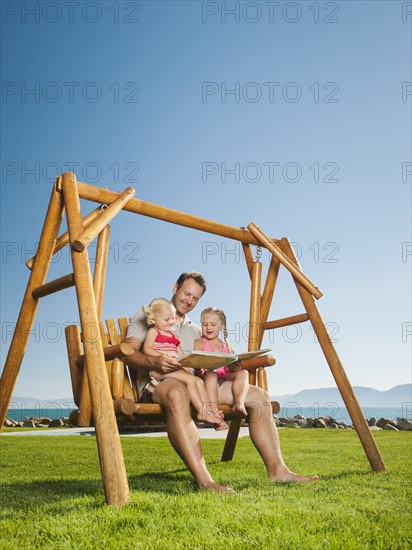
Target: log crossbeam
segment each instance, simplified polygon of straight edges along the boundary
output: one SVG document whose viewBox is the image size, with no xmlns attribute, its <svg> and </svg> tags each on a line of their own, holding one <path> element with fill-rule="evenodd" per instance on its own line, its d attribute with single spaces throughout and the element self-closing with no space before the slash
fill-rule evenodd
<svg viewBox="0 0 412 550">
<path fill-rule="evenodd" d="M 53 250 L 52 255 L 54 255 L 67 245 L 69 242 L 69 234 L 67 231 L 60 235 L 57 239 Z M 82 220 L 84 228 L 88 227 L 92 222 L 95 219 L 102 213 L 102 207 L 101 205 L 86 216 Z M 32 256 L 26 263 L 26 265 L 31 271 L 34 263 L 36 256 Z"/>
<path fill-rule="evenodd" d="M 33 298 L 38 299 L 52 294 L 64 289 L 69 288 L 75 285 L 74 274 L 72 273 L 53 280 L 38 287 L 33 290 L 32 293 Z"/>
<path fill-rule="evenodd" d="M 134 351 L 133 347 L 129 344 L 125 342 L 121 342 L 121 343 L 113 345 L 108 346 L 103 349 L 105 361 L 110 361 L 116 358 L 121 358 L 125 356 L 129 356 L 133 355 Z M 76 362 L 77 366 L 81 369 L 84 365 L 85 361 L 85 355 L 80 355 Z"/>
<path fill-rule="evenodd" d="M 309 317 L 307 313 L 305 313 L 276 320 L 270 321 L 263 323 L 262 328 L 265 330 L 275 329 L 296 324 L 308 321 Z"/>
<path fill-rule="evenodd" d="M 82 252 L 89 243 L 93 241 L 104 228 L 116 215 L 132 198 L 134 196 L 135 192 L 134 188 L 130 187 L 124 191 L 96 218 L 89 225 L 73 242 L 73 248 L 78 252 Z"/>
</svg>

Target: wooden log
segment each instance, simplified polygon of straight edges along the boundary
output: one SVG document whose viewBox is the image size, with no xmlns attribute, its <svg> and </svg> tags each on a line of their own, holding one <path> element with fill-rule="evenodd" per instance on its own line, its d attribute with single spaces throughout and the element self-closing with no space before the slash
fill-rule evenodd
<svg viewBox="0 0 412 550">
<path fill-rule="evenodd" d="M 112 345 L 121 343 L 123 339 L 120 336 L 114 319 L 107 319 L 105 323 L 107 328 L 108 340 L 110 343 Z"/>
<path fill-rule="evenodd" d="M 124 394 L 124 363 L 120 359 L 116 358 L 113 360 L 111 378 L 112 395 L 115 400 L 123 398 Z"/>
<path fill-rule="evenodd" d="M 93 285 L 95 297 L 98 318 L 101 319 L 102 313 L 104 292 L 108 255 L 110 231 L 110 226 L 106 225 L 103 230 L 99 233 L 98 237 L 94 272 L 93 277 Z"/>
<path fill-rule="evenodd" d="M 76 287 L 86 360 L 86 368 L 92 403 L 92 410 L 96 433 L 96 437 L 106 501 L 110 505 L 122 505 L 129 500 L 129 491 L 119 434 L 116 421 L 110 389 L 105 367 L 105 360 L 101 338 L 88 338 L 88 331 L 90 327 L 99 327 L 87 250 L 82 254 L 72 253 L 73 268 L 76 282 Z M 77 239 L 83 230 L 79 199 L 74 175 L 66 172 L 62 177 L 62 187 L 67 217 L 68 228 L 71 245 Z"/>
<path fill-rule="evenodd" d="M 99 328 L 101 340 L 103 348 L 104 349 L 109 347 L 110 343 L 108 336 L 108 335 L 105 330 L 103 322 L 99 319 Z M 111 376 L 113 359 L 107 359 L 105 362 L 107 377 L 110 387 L 111 389 Z"/>
<path fill-rule="evenodd" d="M 263 325 L 267 320 L 273 298 L 274 293 L 278 275 L 280 264 L 279 260 L 274 256 L 272 255 L 271 261 L 269 266 L 264 288 L 261 300 L 260 307 L 260 326 L 263 328 L 260 332 L 259 348 L 261 348 L 264 332 Z"/>
<path fill-rule="evenodd" d="M 62 196 L 53 188 L 39 243 L 38 251 L 27 286 L 5 364 L 0 381 L 0 431 L 2 429 L 17 378 L 25 352 L 37 310 L 39 299 L 33 297 L 33 290 L 44 284 L 50 264 L 57 236 L 61 223 L 64 209 Z"/>
<path fill-rule="evenodd" d="M 54 247 L 53 252 L 53 256 L 58 252 L 65 246 L 69 243 L 69 235 L 67 231 L 60 236 L 59 236 Z M 100 206 L 87 215 L 83 220 L 83 226 L 86 227 L 102 212 L 102 207 Z M 26 266 L 31 270 L 33 266 L 35 257 L 31 257 L 26 263 Z"/>
<path fill-rule="evenodd" d="M 320 298 L 323 294 L 298 267 L 295 263 L 293 263 L 277 244 L 258 227 L 254 223 L 250 223 L 247 227 L 257 240 L 271 252 L 292 274 L 316 299 Z"/>
<path fill-rule="evenodd" d="M 259 368 L 257 371 L 257 378 L 258 386 L 266 391 L 268 391 L 268 385 L 266 372 L 265 368 Z"/>
<path fill-rule="evenodd" d="M 272 366 L 276 363 L 276 359 L 270 355 L 262 355 L 257 357 L 240 361 L 239 364 L 241 368 L 246 370 L 253 371 L 259 368 L 263 368 Z"/>
<path fill-rule="evenodd" d="M 250 297 L 249 333 L 248 340 L 248 350 L 252 350 L 259 349 L 260 337 L 260 314 L 261 292 L 261 284 L 262 264 L 259 262 L 254 262 L 252 268 L 251 292 Z M 256 374 L 250 371 L 250 383 L 254 385 L 256 382 Z"/>
<path fill-rule="evenodd" d="M 87 369 L 84 367 L 81 372 L 82 372 L 81 384 L 80 395 L 79 412 L 77 424 L 80 427 L 87 427 L 91 426 L 92 422 L 92 407 L 90 391 L 88 379 Z"/>
<path fill-rule="evenodd" d="M 126 399 L 119 399 L 114 402 L 114 408 L 117 414 L 123 414 L 127 416 L 136 415 L 145 415 L 150 416 L 165 415 L 165 413 L 160 405 L 156 404 L 136 403 L 132 400 Z M 242 416 L 233 413 L 231 405 L 224 404 L 219 404 L 219 409 L 227 416 L 235 416 L 233 417 Z M 274 414 L 278 413 L 281 407 L 277 401 L 271 402 L 271 407 Z M 195 417 L 196 413 L 193 409 L 193 414 Z"/>
<path fill-rule="evenodd" d="M 246 263 L 250 278 L 252 277 L 253 256 L 249 244 L 242 242 L 242 246 L 245 258 Z"/>
<path fill-rule="evenodd" d="M 129 356 L 133 355 L 134 351 L 132 346 L 125 342 L 121 342 L 123 343 L 108 346 L 103 349 L 104 357 L 105 361 L 111 361 L 116 358 L 120 358 L 123 356 Z M 80 368 L 84 367 L 85 355 L 81 354 L 77 361 L 77 366 Z"/>
<path fill-rule="evenodd" d="M 250 313 L 249 318 L 249 327 L 248 350 L 256 349 L 259 340 L 260 326 L 259 328 L 260 312 L 260 303 L 261 297 L 260 293 L 262 265 L 260 262 L 253 262 L 252 266 L 251 275 Z M 228 461 L 232 459 L 234 454 L 235 449 L 242 421 L 241 419 L 233 419 L 230 424 L 223 451 L 221 461 Z M 249 371 L 249 382 L 252 386 L 256 384 L 256 367 Z"/>
<path fill-rule="evenodd" d="M 118 196 L 87 228 L 82 231 L 82 232 L 73 243 L 74 249 L 78 252 L 82 252 L 85 248 L 103 229 L 130 200 L 134 196 L 135 192 L 134 188 L 129 187 Z"/>
<path fill-rule="evenodd" d="M 70 325 L 65 328 L 66 343 L 68 355 L 71 378 L 73 397 L 74 401 L 79 408 L 80 406 L 81 385 L 82 377 L 82 372 L 77 365 L 77 361 L 82 352 L 82 348 L 79 325 Z"/>
<path fill-rule="evenodd" d="M 112 395 L 114 400 L 118 400 L 124 398 L 124 379 L 125 367 L 123 362 L 119 359 L 115 358 L 111 366 L 111 381 Z M 120 343 L 121 339 L 117 328 L 114 319 L 107 319 L 106 322 L 108 333 L 109 342 L 113 345 Z M 134 351 L 132 347 L 133 353 Z"/>
<path fill-rule="evenodd" d="M 247 243 L 257 245 L 262 245 L 249 231 L 214 222 L 209 220 L 161 206 L 136 199 L 131 199 L 123 208 L 123 210 L 135 213 L 198 230 Z M 101 203 L 111 203 L 118 196 L 115 192 L 87 184 L 82 182 L 78 182 L 78 186 L 79 196 L 86 200 Z M 279 241 L 274 240 L 275 243 Z"/>
<path fill-rule="evenodd" d="M 129 398 L 138 403 L 138 394 L 136 382 L 136 372 L 132 369 L 125 365 L 124 391 L 124 397 Z M 120 332 L 121 339 L 123 340 L 126 339 L 129 322 L 128 318 L 119 318 L 118 321 Z"/>
<path fill-rule="evenodd" d="M 263 323 L 262 328 L 265 330 L 275 329 L 291 325 L 308 321 L 309 317 L 307 313 L 303 314 L 300 314 L 276 320 Z"/>
<path fill-rule="evenodd" d="M 358 401 L 340 360 L 331 340 L 328 332 L 322 318 L 312 297 L 306 288 L 295 277 L 294 279 L 297 289 L 307 312 L 312 325 L 336 383 L 364 449 L 371 466 L 374 471 L 385 471 L 386 467 L 380 453 Z M 281 245 L 283 250 L 287 254 L 291 261 L 296 261 L 292 247 L 287 239 L 283 239 Z"/>
<path fill-rule="evenodd" d="M 99 235 L 98 238 L 96 252 L 95 268 L 93 274 L 93 285 L 95 296 L 96 306 L 99 320 L 101 320 L 103 308 L 103 304 L 105 285 L 108 254 L 109 246 L 110 226 L 106 226 Z"/>
<path fill-rule="evenodd" d="M 41 298 L 67 288 L 74 286 L 75 282 L 73 273 L 69 274 L 53 280 L 38 287 L 33 290 L 32 294 L 35 299 Z"/>
</svg>

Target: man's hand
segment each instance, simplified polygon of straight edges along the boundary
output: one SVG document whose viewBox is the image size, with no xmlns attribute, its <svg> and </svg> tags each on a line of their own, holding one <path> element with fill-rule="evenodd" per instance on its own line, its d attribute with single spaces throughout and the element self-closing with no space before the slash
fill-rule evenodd
<svg viewBox="0 0 412 550">
<path fill-rule="evenodd" d="M 182 368 L 177 359 L 173 357 L 163 354 L 153 358 L 155 363 L 154 368 L 160 372 L 163 373 L 173 372 L 174 371 Z"/>
</svg>

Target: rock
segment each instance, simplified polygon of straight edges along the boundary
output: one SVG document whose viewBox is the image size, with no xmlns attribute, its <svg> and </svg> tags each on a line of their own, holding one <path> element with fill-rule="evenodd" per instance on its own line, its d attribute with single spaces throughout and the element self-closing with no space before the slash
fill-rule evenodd
<svg viewBox="0 0 412 550">
<path fill-rule="evenodd" d="M 53 421 L 51 419 L 47 417 L 44 417 L 40 419 L 40 423 L 43 425 L 51 425 L 49 424 Z"/>
<path fill-rule="evenodd" d="M 376 418 L 373 417 L 368 420 L 368 424 L 371 428 L 371 426 L 375 426 L 376 424 Z"/>
<path fill-rule="evenodd" d="M 335 429 L 339 429 L 339 425 L 335 422 L 330 422 L 332 423 L 328 424 L 328 428 Z"/>
<path fill-rule="evenodd" d="M 11 419 L 6 418 L 3 425 L 5 427 L 15 427 L 16 423 L 16 422 Z"/>
<path fill-rule="evenodd" d="M 370 429 L 372 431 L 378 431 L 383 429 L 375 425 L 373 426 L 371 426 Z"/>
<path fill-rule="evenodd" d="M 377 426 L 383 429 L 385 425 L 389 423 L 389 420 L 385 418 L 380 418 L 376 423 Z"/>
<path fill-rule="evenodd" d="M 412 421 L 408 419 L 404 418 L 399 418 L 398 416 L 397 421 L 397 427 L 399 430 L 406 431 L 412 431 Z"/>
<path fill-rule="evenodd" d="M 385 424 L 385 425 L 383 429 L 386 430 L 399 431 L 396 427 L 389 423 Z"/>
<path fill-rule="evenodd" d="M 298 415 L 294 417 L 294 422 L 297 426 L 302 428 L 307 427 L 307 423 L 308 425 L 306 418 L 300 415 Z"/>
<path fill-rule="evenodd" d="M 63 426 L 63 421 L 60 419 L 54 419 L 50 422 L 49 427 L 59 427 Z"/>
<path fill-rule="evenodd" d="M 28 419 L 23 422 L 23 427 L 28 428 L 28 427 L 32 427 L 32 428 L 36 427 L 34 420 Z"/>
<path fill-rule="evenodd" d="M 316 418 L 313 423 L 313 427 L 316 428 L 326 428 L 326 424 L 325 419 L 321 418 Z"/>
</svg>

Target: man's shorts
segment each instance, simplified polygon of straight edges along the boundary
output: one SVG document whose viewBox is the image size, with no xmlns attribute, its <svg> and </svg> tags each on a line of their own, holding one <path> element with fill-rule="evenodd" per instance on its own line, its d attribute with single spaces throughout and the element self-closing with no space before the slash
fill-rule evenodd
<svg viewBox="0 0 412 550">
<path fill-rule="evenodd" d="M 152 378 L 146 385 L 140 395 L 139 402 L 142 403 L 148 403 L 152 404 L 153 402 L 153 393 L 156 387 L 157 386 L 163 381 L 167 379 L 167 377 L 163 377 L 165 378 L 156 379 Z"/>
</svg>

